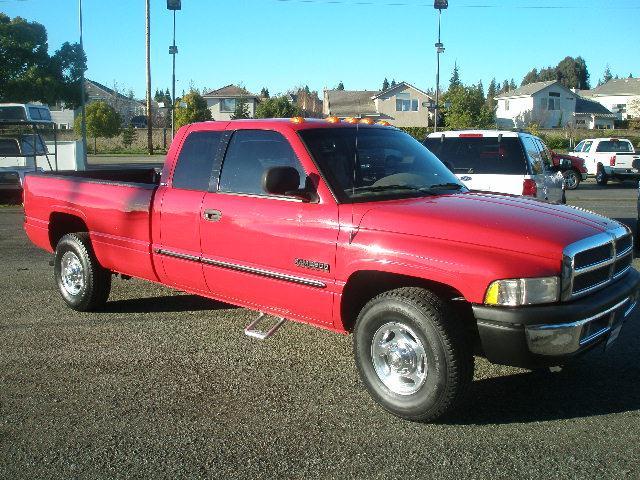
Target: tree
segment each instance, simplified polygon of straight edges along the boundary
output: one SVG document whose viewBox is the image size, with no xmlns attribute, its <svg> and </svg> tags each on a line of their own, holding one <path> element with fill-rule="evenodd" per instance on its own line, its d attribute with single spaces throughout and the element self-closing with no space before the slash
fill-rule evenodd
<svg viewBox="0 0 640 480">
<path fill-rule="evenodd" d="M 454 67 L 451 78 L 450 77 L 449 88 L 450 89 L 457 87 L 462 86 L 460 79 L 458 66 L 457 68 L 457 63 L 458 62 L 454 63 Z"/>
<path fill-rule="evenodd" d="M 604 72 L 602 80 L 601 80 L 600 84 L 604 84 L 613 79 L 613 76 L 609 66 L 608 63 Z"/>
<path fill-rule="evenodd" d="M 128 148 L 131 146 L 135 138 L 136 134 L 135 128 L 130 124 L 122 130 L 122 142 L 125 147 Z"/>
<path fill-rule="evenodd" d="M 575 58 L 568 56 L 556 65 L 556 79 L 566 87 L 570 89 L 589 89 L 589 75 L 585 60 L 579 56 Z"/>
<path fill-rule="evenodd" d="M 82 72 L 86 69 L 86 57 L 77 44 L 64 43 L 51 57 L 48 53 L 47 34 L 44 26 L 36 22 L 29 22 L 19 17 L 11 18 L 0 12 L 0 56 L 2 60 L 0 67 L 0 101 L 25 103 L 31 101 L 41 101 L 47 104 L 54 104 L 60 100 L 72 107 L 79 105 L 81 98 L 81 89 L 80 80 Z"/>
<path fill-rule="evenodd" d="M 390 85 L 388 80 L 385 76 L 385 78 L 382 85 L 382 91 L 385 91 L 389 89 Z"/>
<path fill-rule="evenodd" d="M 517 87 L 516 83 L 515 83 L 514 79 L 511 79 L 509 83 L 509 90 L 511 91 L 516 89 Z"/>
<path fill-rule="evenodd" d="M 301 112 L 297 106 L 292 104 L 284 95 L 283 96 L 270 98 L 262 102 L 256 107 L 255 116 L 257 118 L 289 118 L 299 116 Z"/>
<path fill-rule="evenodd" d="M 241 119 L 245 119 L 250 118 L 250 113 L 248 103 L 248 101 L 246 97 L 243 96 L 236 99 L 234 111 L 230 116 L 232 120 Z"/>
<path fill-rule="evenodd" d="M 337 86 L 336 89 L 337 90 L 343 90 L 345 89 L 344 85 L 342 81 L 340 81 Z"/>
<path fill-rule="evenodd" d="M 539 75 L 536 67 L 529 72 L 525 75 L 521 83 L 521 87 L 522 86 L 537 82 L 539 81 Z"/>
<path fill-rule="evenodd" d="M 488 107 L 479 85 L 474 85 L 468 86 L 460 85 L 452 88 L 444 94 L 444 100 L 452 105 L 446 110 L 445 122 L 445 126 L 450 129 L 489 128 L 495 125 L 494 111 Z"/>
<path fill-rule="evenodd" d="M 206 100 L 195 90 L 193 90 L 186 94 L 185 94 L 181 100 L 176 102 L 175 115 L 175 125 L 177 129 L 185 125 L 196 122 L 210 120 L 211 118 L 211 112 L 207 107 Z"/>
<path fill-rule="evenodd" d="M 396 80 L 394 79 L 393 78 L 390 84 L 391 89 L 392 88 L 396 86 L 397 84 Z"/>
<path fill-rule="evenodd" d="M 508 92 L 510 88 L 509 82 L 508 80 L 504 80 L 504 81 L 501 88 L 501 93 Z"/>
<path fill-rule="evenodd" d="M 94 138 L 94 154 L 97 153 L 97 138 L 112 138 L 120 134 L 122 126 L 122 120 L 118 112 L 112 107 L 104 101 L 97 101 L 88 104 L 86 108 L 86 123 L 87 135 Z M 81 127 L 82 115 L 78 115 L 75 120 L 74 125 L 74 129 L 77 135 L 81 135 Z"/>
<path fill-rule="evenodd" d="M 497 82 L 494 76 L 491 81 L 487 90 L 486 103 L 488 107 L 493 111 L 495 109 L 497 102 L 495 99 L 498 93 L 498 89 Z"/>
<path fill-rule="evenodd" d="M 264 87 L 261 89 L 260 96 L 263 98 L 270 98 L 270 96 L 268 88 Z"/>
</svg>

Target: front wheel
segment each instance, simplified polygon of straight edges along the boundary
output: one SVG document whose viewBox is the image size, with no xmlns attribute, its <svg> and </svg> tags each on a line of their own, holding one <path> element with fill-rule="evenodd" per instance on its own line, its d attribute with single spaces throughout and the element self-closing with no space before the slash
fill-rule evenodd
<svg viewBox="0 0 640 480">
<path fill-rule="evenodd" d="M 563 175 L 566 189 L 573 190 L 577 189 L 580 183 L 581 179 L 581 175 L 577 172 L 572 169 L 564 172 Z"/>
<path fill-rule="evenodd" d="M 417 288 L 401 288 L 378 295 L 365 306 L 358 317 L 354 333 L 354 354 L 360 376 L 373 399 L 391 413 L 405 419 L 416 421 L 433 421 L 452 411 L 462 400 L 472 380 L 474 358 L 460 322 L 442 300 L 428 290 Z"/>
<path fill-rule="evenodd" d="M 92 311 L 101 308 L 107 301 L 111 286 L 111 272 L 100 266 L 93 252 L 88 234 L 83 232 L 68 234 L 62 237 L 56 247 L 54 263 L 54 274 L 57 286 L 63 299 L 71 309 L 81 311 Z"/>
<path fill-rule="evenodd" d="M 604 168 L 600 165 L 598 168 L 596 175 L 596 183 L 601 186 L 606 186 L 608 182 L 609 178 L 607 174 L 605 173 Z"/>
</svg>

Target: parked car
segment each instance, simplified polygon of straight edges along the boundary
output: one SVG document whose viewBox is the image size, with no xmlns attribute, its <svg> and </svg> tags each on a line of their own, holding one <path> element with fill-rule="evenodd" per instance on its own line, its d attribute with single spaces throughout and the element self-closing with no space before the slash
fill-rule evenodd
<svg viewBox="0 0 640 480">
<path fill-rule="evenodd" d="M 577 189 L 580 183 L 588 178 L 588 171 L 584 159 L 570 155 L 558 153 L 552 150 L 551 153 L 553 165 L 563 168 L 563 175 L 565 180 L 565 189 L 569 190 L 573 190 Z M 571 168 L 564 168 L 563 160 L 571 162 Z"/>
<path fill-rule="evenodd" d="M 606 185 L 610 179 L 625 180 L 636 180 L 640 179 L 640 172 L 638 168 L 638 162 L 640 162 L 640 155 L 637 155 L 632 144 L 627 138 L 602 138 L 586 139 L 577 144 L 572 153 L 574 155 L 584 159 L 589 175 L 595 175 L 596 181 L 599 185 Z"/>
<path fill-rule="evenodd" d="M 254 120 L 198 123 L 180 128 L 171 146 L 160 177 L 151 170 L 63 172 L 26 175 L 24 211 L 26 234 L 36 245 L 54 254 L 53 267 L 56 286 L 68 307 L 81 311 L 100 309 L 108 299 L 113 274 L 136 277 L 280 317 L 269 331 L 259 330 L 260 315 L 244 329 L 248 335 L 265 340 L 288 319 L 343 333 L 353 333 L 355 361 L 363 382 L 375 400 L 391 413 L 410 420 L 435 420 L 458 405 L 473 378 L 474 352 L 498 364 L 532 367 L 563 364 L 598 345 L 612 345 L 640 295 L 640 275 L 632 267 L 633 238 L 627 226 L 590 212 L 522 197 L 469 191 L 427 148 L 397 128 L 335 118 L 327 120 Z M 524 142 L 542 169 L 542 153 L 532 137 L 509 136 L 480 145 L 489 158 L 499 164 Z"/>
<path fill-rule="evenodd" d="M 553 166 L 551 153 L 539 138 L 529 134 L 509 131 L 483 130 L 466 130 L 464 131 L 444 131 L 430 134 L 424 142 L 425 146 L 450 168 L 467 187 L 473 190 L 488 191 L 533 197 L 555 203 L 565 203 L 563 170 L 571 167 L 569 162 L 560 162 L 561 166 Z"/>
</svg>

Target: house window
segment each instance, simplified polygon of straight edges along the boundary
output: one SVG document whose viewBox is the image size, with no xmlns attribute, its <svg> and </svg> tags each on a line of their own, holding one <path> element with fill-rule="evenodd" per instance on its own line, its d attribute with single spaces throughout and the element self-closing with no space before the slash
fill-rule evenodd
<svg viewBox="0 0 640 480">
<path fill-rule="evenodd" d="M 232 98 L 228 98 L 226 99 L 222 99 L 220 102 L 220 111 L 223 112 L 234 112 L 236 107 L 236 99 Z"/>
<path fill-rule="evenodd" d="M 418 111 L 418 99 L 412 99 L 409 93 L 400 93 L 396 95 L 396 111 Z"/>
<path fill-rule="evenodd" d="M 544 110 L 545 106 L 547 110 L 552 111 L 560 110 L 560 94 L 556 92 L 549 92 L 549 98 L 542 100 Z"/>
<path fill-rule="evenodd" d="M 509 100 L 505 100 L 505 111 L 509 111 Z"/>
</svg>

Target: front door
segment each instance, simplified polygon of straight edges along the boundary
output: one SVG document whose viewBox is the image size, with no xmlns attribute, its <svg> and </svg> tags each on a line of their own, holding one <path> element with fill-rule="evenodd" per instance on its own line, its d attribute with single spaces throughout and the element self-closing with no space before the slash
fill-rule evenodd
<svg viewBox="0 0 640 480">
<path fill-rule="evenodd" d="M 267 195 L 262 188 L 262 175 L 271 166 L 292 166 L 300 172 L 302 188 L 306 178 L 305 171 L 290 145 L 281 133 L 264 130 L 238 130 L 231 137 L 222 167 L 219 183 L 214 192 L 205 194 L 200 217 L 201 229 L 202 259 L 206 284 L 213 296 L 256 309 L 304 321 L 330 326 L 332 321 L 333 291 L 338 219 L 337 205 L 333 203 L 309 203 L 293 198 Z"/>
</svg>

